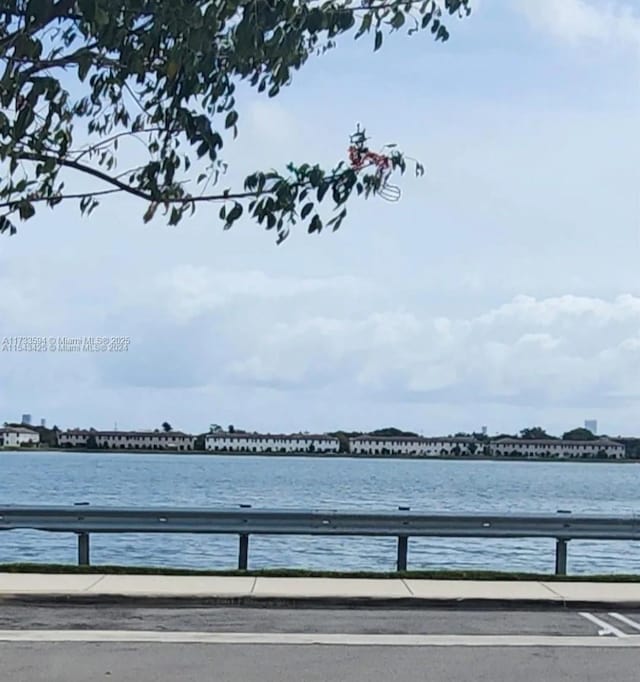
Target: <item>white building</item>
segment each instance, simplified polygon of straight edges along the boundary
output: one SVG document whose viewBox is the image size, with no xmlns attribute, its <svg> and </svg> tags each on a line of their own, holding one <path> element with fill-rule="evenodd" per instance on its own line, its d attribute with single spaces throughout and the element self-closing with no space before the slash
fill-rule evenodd
<svg viewBox="0 0 640 682">
<path fill-rule="evenodd" d="M 205 440 L 205 448 L 210 451 L 219 452 L 292 453 L 338 453 L 340 448 L 339 438 L 326 435 L 294 434 L 289 435 L 279 434 L 238 433 L 214 432 L 206 435 Z"/>
<path fill-rule="evenodd" d="M 402 437 L 398 436 L 387 437 L 363 435 L 349 439 L 349 449 L 352 454 L 361 455 L 398 455 L 424 457 L 453 456 L 470 455 L 481 449 L 473 437 L 438 437 L 430 438 L 406 436 Z"/>
<path fill-rule="evenodd" d="M 40 441 L 40 436 L 38 432 L 24 427 L 0 427 L 0 447 L 34 447 L 38 445 Z"/>
<path fill-rule="evenodd" d="M 507 456 L 531 458 L 586 459 L 598 458 L 621 459 L 625 458 L 625 445 L 608 439 L 584 440 L 536 439 L 531 440 L 510 438 L 503 438 L 490 442 L 491 454 L 498 456 Z"/>
<path fill-rule="evenodd" d="M 87 446 L 88 438 L 93 433 L 89 430 L 76 428 L 71 430 L 61 431 L 58 434 L 58 446 L 63 448 L 82 447 Z"/>
<path fill-rule="evenodd" d="M 78 429 L 73 429 L 58 433 L 58 442 L 60 447 L 94 447 L 94 443 L 90 441 L 95 438 L 95 447 L 100 448 L 120 450 L 124 449 L 161 450 L 169 450 L 186 451 L 194 449 L 195 437 L 178 431 L 105 431 Z"/>
<path fill-rule="evenodd" d="M 406 436 L 385 437 L 364 435 L 349 439 L 349 450 L 351 454 L 362 455 L 383 455 L 387 454 L 400 455 L 422 455 L 425 448 L 425 438 Z"/>
</svg>

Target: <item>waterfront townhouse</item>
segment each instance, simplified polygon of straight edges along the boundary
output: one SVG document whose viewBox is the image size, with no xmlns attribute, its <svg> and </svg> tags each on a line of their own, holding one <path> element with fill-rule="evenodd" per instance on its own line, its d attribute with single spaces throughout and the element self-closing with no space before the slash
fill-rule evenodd
<svg viewBox="0 0 640 682">
<path fill-rule="evenodd" d="M 340 448 L 339 438 L 326 435 L 296 434 L 269 434 L 247 433 L 214 432 L 206 435 L 205 440 L 205 448 L 210 451 L 217 452 L 292 453 L 338 453 Z"/>
<path fill-rule="evenodd" d="M 429 457 L 471 455 L 479 449 L 474 438 L 470 437 L 435 437 L 429 438 L 414 436 L 400 436 L 386 437 L 367 435 L 349 438 L 349 449 L 352 454 L 359 455 L 385 455 Z"/>
<path fill-rule="evenodd" d="M 423 454 L 425 443 L 425 439 L 421 437 L 403 436 L 386 437 L 363 435 L 349 439 L 349 450 L 351 454 L 360 455 L 396 455 L 415 456 Z"/>
<path fill-rule="evenodd" d="M 471 437 L 431 437 L 425 438 L 424 453 L 427 456 L 468 456 L 482 451 L 475 438 Z"/>
<path fill-rule="evenodd" d="M 194 449 L 195 437 L 179 431 L 102 431 L 94 430 L 74 429 L 59 433 L 58 440 L 60 447 L 92 447 L 121 450 L 125 449 L 189 451 Z"/>
<path fill-rule="evenodd" d="M 58 432 L 58 446 L 64 448 L 83 447 L 87 446 L 89 437 L 93 434 L 98 433 L 89 430 L 76 428 Z"/>
<path fill-rule="evenodd" d="M 36 447 L 40 442 L 40 436 L 38 432 L 24 427 L 0 427 L 0 447 Z"/>
<path fill-rule="evenodd" d="M 533 439 L 503 438 L 491 441 L 490 448 L 491 454 L 495 456 L 533 458 L 580 459 L 624 459 L 626 454 L 624 444 L 608 439 L 585 440 Z"/>
</svg>

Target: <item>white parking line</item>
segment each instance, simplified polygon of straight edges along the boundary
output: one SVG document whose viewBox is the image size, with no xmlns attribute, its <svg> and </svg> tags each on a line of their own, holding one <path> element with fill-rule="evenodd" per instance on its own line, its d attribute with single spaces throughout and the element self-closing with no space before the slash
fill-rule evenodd
<svg viewBox="0 0 640 682">
<path fill-rule="evenodd" d="M 587 620 L 588 620 L 599 627 L 598 636 L 604 636 L 613 635 L 619 638 L 625 638 L 629 636 L 626 633 L 612 625 L 588 612 L 580 612 L 579 615 Z"/>
<path fill-rule="evenodd" d="M 612 612 L 608 615 L 614 618 L 634 629 L 640 631 L 640 623 L 637 622 L 621 614 Z"/>
<path fill-rule="evenodd" d="M 12 631 L 0 631 L 0 643 L 12 642 L 47 643 L 130 643 L 146 644 L 159 643 L 225 645 L 233 644 L 246 645 L 299 645 L 437 647 L 562 647 L 603 648 L 640 648 L 640 635 L 606 638 L 596 636 L 492 635 L 403 635 L 295 633 L 231 633 L 197 632 L 57 630 L 16 630 Z"/>
</svg>

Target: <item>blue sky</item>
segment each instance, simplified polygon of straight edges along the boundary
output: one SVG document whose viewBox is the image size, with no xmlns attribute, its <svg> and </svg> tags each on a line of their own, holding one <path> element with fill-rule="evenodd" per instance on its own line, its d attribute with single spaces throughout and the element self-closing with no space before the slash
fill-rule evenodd
<svg viewBox="0 0 640 682">
<path fill-rule="evenodd" d="M 166 419 L 176 427 L 198 431 L 214 423 L 266 430 L 370 429 L 391 424 L 434 435 L 488 426 L 491 434 L 539 424 L 557 433 L 595 417 L 606 433 L 638 433 L 640 366 L 639 218 L 640 8 L 635 2 L 588 0 L 481 0 L 470 19 L 450 25 L 451 41 L 435 44 L 427 34 L 393 35 L 375 55 L 368 40 L 342 41 L 338 49 L 308 64 L 276 100 L 244 92 L 238 140 L 228 147 L 229 183 L 254 170 L 304 160 L 332 165 L 345 156 L 349 135 L 360 120 L 378 146 L 392 141 L 425 164 L 426 177 L 398 179 L 404 193 L 400 202 L 355 201 L 340 232 L 309 236 L 299 231 L 278 247 L 273 236 L 248 222 L 223 233 L 215 209 L 204 208 L 177 228 L 142 223 L 143 206 L 123 197 L 105 204 L 87 219 L 73 205 L 40 214 L 14 237 L 0 240 L 0 336 L 127 336 L 132 340 L 126 354 L 0 353 L 0 416 L 13 420 L 26 411 L 61 426 L 156 427 Z"/>
</svg>

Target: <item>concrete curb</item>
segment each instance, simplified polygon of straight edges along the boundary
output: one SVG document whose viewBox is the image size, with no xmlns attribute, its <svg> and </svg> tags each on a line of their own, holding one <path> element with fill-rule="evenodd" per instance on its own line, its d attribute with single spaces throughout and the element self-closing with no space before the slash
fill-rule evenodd
<svg viewBox="0 0 640 682">
<path fill-rule="evenodd" d="M 75 594 L 45 593 L 33 594 L 0 594 L 0 605 L 23 606 L 117 606 L 132 608 L 214 608 L 229 607 L 263 609 L 372 609 L 401 610 L 418 609 L 509 610 L 546 611 L 571 609 L 580 610 L 640 610 L 640 601 L 536 599 L 461 598 L 457 599 L 408 597 L 395 598 L 326 596 L 320 597 L 299 597 L 180 595 Z"/>
</svg>

